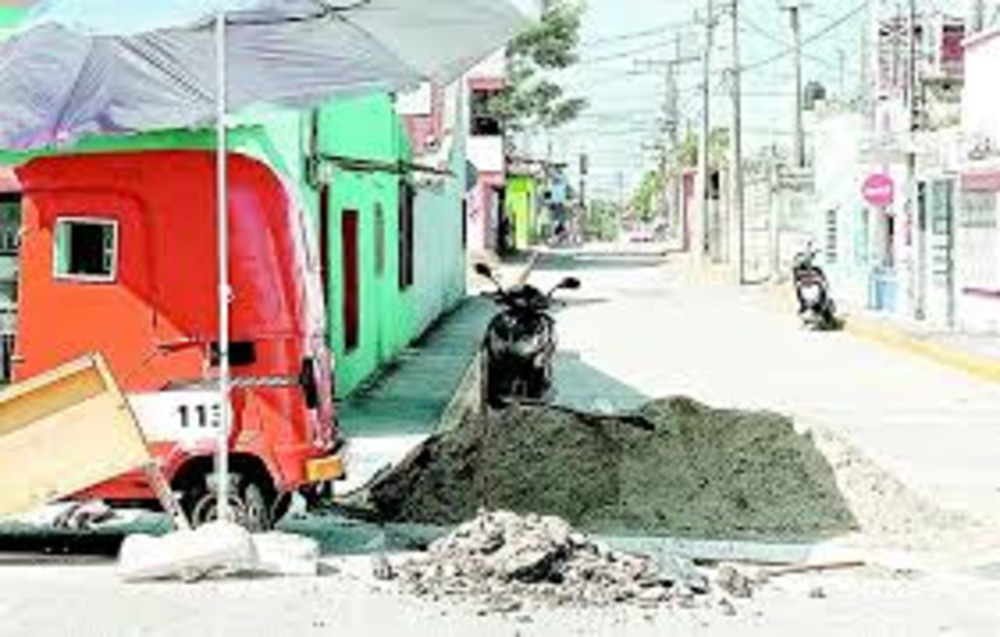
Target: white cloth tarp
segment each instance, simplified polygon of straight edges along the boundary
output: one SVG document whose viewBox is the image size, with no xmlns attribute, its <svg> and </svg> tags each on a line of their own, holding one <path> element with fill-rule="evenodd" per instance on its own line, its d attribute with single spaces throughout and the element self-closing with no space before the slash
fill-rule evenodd
<svg viewBox="0 0 1000 637">
<path fill-rule="evenodd" d="M 355 2 L 349 8 L 321 0 L 51 0 L 37 5 L 19 31 L 0 46 L 0 147 L 25 148 L 69 141 L 87 134 L 128 132 L 209 125 L 215 117 L 215 50 L 212 21 L 215 9 L 227 8 L 227 108 L 231 112 L 256 103 L 304 106 L 332 96 L 404 89 L 427 79 L 449 81 L 491 52 L 501 47 L 530 17 L 506 0 L 375 0 Z"/>
</svg>

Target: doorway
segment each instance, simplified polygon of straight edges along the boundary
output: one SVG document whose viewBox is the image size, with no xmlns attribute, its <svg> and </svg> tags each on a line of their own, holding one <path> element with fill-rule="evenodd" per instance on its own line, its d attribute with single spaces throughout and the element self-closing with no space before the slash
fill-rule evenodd
<svg viewBox="0 0 1000 637">
<path fill-rule="evenodd" d="M 359 344 L 360 330 L 360 285 L 358 212 L 354 210 L 343 210 L 341 217 L 343 285 L 343 322 L 344 328 L 345 350 L 349 352 L 355 350 Z"/>
</svg>

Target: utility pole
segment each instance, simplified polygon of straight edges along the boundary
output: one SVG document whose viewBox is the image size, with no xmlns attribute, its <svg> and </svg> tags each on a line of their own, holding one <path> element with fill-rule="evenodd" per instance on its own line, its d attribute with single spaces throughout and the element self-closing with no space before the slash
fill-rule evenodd
<svg viewBox="0 0 1000 637">
<path fill-rule="evenodd" d="M 710 205 L 710 163 L 709 159 L 711 126 L 710 104 L 711 100 L 711 53 L 713 44 L 714 12 L 713 0 L 706 0 L 707 7 L 704 19 L 705 39 L 702 57 L 702 111 L 697 183 L 697 208 L 691 224 L 693 258 L 699 266 L 704 260 L 706 250 L 706 242 Z"/>
<path fill-rule="evenodd" d="M 730 200 L 737 227 L 737 281 L 741 286 L 746 282 L 745 269 L 745 213 L 742 141 L 741 65 L 739 27 L 739 0 L 732 0 L 731 33 L 732 59 L 731 81 L 732 111 L 731 138 L 731 155 Z"/>
<path fill-rule="evenodd" d="M 617 176 L 618 198 L 619 202 L 617 220 L 618 231 L 620 233 L 623 227 L 626 216 L 625 201 L 624 174 L 622 171 L 618 171 Z"/>
<path fill-rule="evenodd" d="M 680 95 L 678 77 L 678 65 L 682 63 L 682 42 L 680 33 L 676 33 L 675 38 L 675 49 L 674 64 L 669 65 L 667 71 L 668 90 L 667 103 L 668 133 L 671 153 L 677 166 L 677 173 L 670 186 L 671 190 L 670 203 L 673 219 L 671 226 L 683 245 L 683 238 L 687 235 L 688 231 L 686 215 L 682 209 L 683 205 L 683 185 L 684 173 L 680 137 Z"/>
<path fill-rule="evenodd" d="M 913 256 L 911 260 L 912 275 L 910 288 L 915 319 L 922 320 L 925 315 L 925 237 L 926 217 L 921 205 L 919 194 L 920 190 L 917 175 L 916 135 L 921 126 L 921 109 L 917 38 L 917 21 L 916 0 L 908 0 L 908 38 L 909 48 L 907 82 L 907 104 L 909 116 L 909 141 L 907 151 L 907 177 L 908 213 L 910 224 L 911 247 Z"/>
<path fill-rule="evenodd" d="M 672 58 L 655 60 L 642 60 L 637 62 L 643 67 L 654 68 L 662 66 L 665 70 L 665 99 L 663 113 L 663 125 L 667 146 L 660 145 L 656 147 L 661 153 L 661 173 L 666 176 L 669 153 L 673 154 L 680 166 L 681 147 L 680 134 L 680 92 L 678 76 L 681 65 L 701 61 L 701 56 L 684 56 L 682 49 L 682 36 L 678 31 L 674 38 L 674 54 Z M 668 201 L 671 212 L 671 228 L 682 240 L 688 231 L 686 219 L 682 210 L 683 172 L 679 172 L 675 179 L 664 183 L 664 201 Z"/>
<path fill-rule="evenodd" d="M 587 179 L 589 167 L 588 155 L 582 152 L 579 156 L 579 181 L 580 225 L 581 228 L 587 215 Z"/>
<path fill-rule="evenodd" d="M 804 7 L 800 0 L 788 0 L 784 8 L 789 14 L 793 40 L 793 58 L 794 70 L 795 104 L 794 119 L 795 123 L 793 157 L 795 167 L 800 169 L 806 166 L 803 115 L 802 57 L 801 36 L 800 9 Z"/>
</svg>

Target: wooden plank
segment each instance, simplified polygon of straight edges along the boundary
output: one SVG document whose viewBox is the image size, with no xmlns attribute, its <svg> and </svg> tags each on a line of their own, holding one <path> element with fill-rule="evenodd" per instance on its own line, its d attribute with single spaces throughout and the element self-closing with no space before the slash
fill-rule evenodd
<svg viewBox="0 0 1000 637">
<path fill-rule="evenodd" d="M 8 514 L 30 509 L 67 496 L 132 470 L 151 466 L 152 459 L 135 417 L 100 357 L 88 357 L 38 376 L 0 395 L 0 514 Z"/>
<path fill-rule="evenodd" d="M 93 357 L 83 357 L 53 369 L 20 381 L 15 384 L 7 386 L 0 391 L 0 403 L 5 403 L 13 400 L 24 394 L 29 393 L 48 385 L 64 377 L 69 376 L 77 372 L 89 370 L 96 366 Z"/>
<path fill-rule="evenodd" d="M 15 392 L 10 396 L 0 396 L 0 437 L 90 398 L 105 392 L 107 387 L 104 379 L 96 368 L 89 367 L 72 371 L 67 375 L 57 378 L 53 377 L 47 378 L 47 384 L 33 387 L 28 391 Z"/>
</svg>

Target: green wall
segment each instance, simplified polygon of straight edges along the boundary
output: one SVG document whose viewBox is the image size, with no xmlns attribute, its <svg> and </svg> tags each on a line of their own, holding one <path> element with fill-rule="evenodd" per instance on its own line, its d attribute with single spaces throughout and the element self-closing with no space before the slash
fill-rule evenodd
<svg viewBox="0 0 1000 637">
<path fill-rule="evenodd" d="M 344 296 L 341 260 L 342 251 L 341 223 L 343 210 L 357 210 L 359 217 L 360 295 L 360 324 L 359 343 L 353 351 L 345 351 L 344 330 L 334 330 L 331 344 L 337 358 L 338 394 L 347 394 L 380 367 L 400 353 L 417 334 L 413 306 L 409 299 L 412 288 L 401 290 L 399 283 L 399 196 L 401 175 L 388 171 L 335 168 L 331 172 L 328 210 L 331 216 L 328 223 L 330 255 L 329 321 L 334 325 L 342 325 Z M 319 123 L 319 150 L 326 154 L 378 162 L 393 163 L 411 158 L 409 146 L 388 96 L 379 95 L 334 103 L 321 109 Z M 384 260 L 381 272 L 376 268 L 376 206 L 381 206 L 383 217 L 382 237 Z"/>
<path fill-rule="evenodd" d="M 461 243 L 461 202 L 465 165 L 464 146 L 453 151 L 450 164 L 457 176 L 430 188 L 418 188 L 415 200 L 414 284 L 403 291 L 399 285 L 399 180 L 415 178 L 395 170 L 333 168 L 325 173 L 329 178 L 328 336 L 335 359 L 337 396 L 347 395 L 399 353 L 439 316 L 460 301 L 465 295 L 465 252 Z M 236 117 L 228 139 L 229 148 L 263 160 L 296 188 L 316 238 L 320 227 L 320 189 L 307 179 L 306 154 L 309 148 L 311 116 L 288 110 L 262 109 Z M 319 150 L 324 154 L 394 164 L 412 160 L 409 142 L 389 95 L 332 102 L 319 109 Z M 142 135 L 86 138 L 70 148 L 50 148 L 29 152 L 0 152 L 0 164 L 18 164 L 36 156 L 65 152 L 77 153 L 153 149 L 214 149 L 215 136 L 213 131 L 166 131 Z M 344 344 L 341 221 L 343 210 L 358 210 L 359 227 L 360 325 L 358 346 L 347 352 Z M 375 208 L 380 205 L 383 211 L 384 268 L 377 272 Z"/>
<path fill-rule="evenodd" d="M 507 177 L 506 188 L 506 212 L 509 220 L 513 225 L 515 249 L 526 250 L 530 245 L 534 237 L 536 184 L 533 177 L 521 175 L 513 175 Z"/>
</svg>

